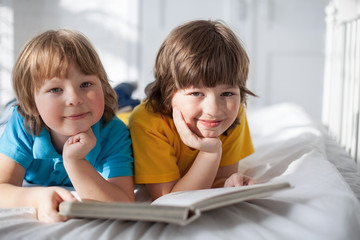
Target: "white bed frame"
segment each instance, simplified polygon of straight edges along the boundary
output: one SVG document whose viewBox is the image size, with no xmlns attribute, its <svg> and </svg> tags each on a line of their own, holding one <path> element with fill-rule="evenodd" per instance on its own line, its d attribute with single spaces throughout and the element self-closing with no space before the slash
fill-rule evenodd
<svg viewBox="0 0 360 240">
<path fill-rule="evenodd" d="M 323 123 L 328 129 L 330 135 L 335 138 L 340 145 L 343 146 L 350 155 L 356 162 L 360 172 L 360 129 L 359 125 L 360 93 L 360 0 L 332 0 L 326 9 L 326 23 L 327 27 L 326 46 L 325 73 L 323 99 L 323 110 L 322 117 Z"/>
</svg>

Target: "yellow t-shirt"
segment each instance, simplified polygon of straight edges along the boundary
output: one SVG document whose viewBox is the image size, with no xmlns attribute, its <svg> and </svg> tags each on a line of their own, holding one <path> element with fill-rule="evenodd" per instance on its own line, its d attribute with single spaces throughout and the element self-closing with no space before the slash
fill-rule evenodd
<svg viewBox="0 0 360 240">
<path fill-rule="evenodd" d="M 172 118 L 163 115 L 159 113 L 155 113 L 147 110 L 143 102 L 135 108 L 130 116 L 128 125 L 131 134 L 134 157 L 135 183 L 141 184 L 170 182 L 176 180 L 185 175 L 194 161 L 199 151 L 190 148 L 183 143 L 177 131 Z M 231 165 L 254 152 L 249 129 L 244 108 L 242 107 L 239 112 L 240 125 L 228 131 L 227 137 L 223 135 L 219 136 L 222 142 L 222 156 L 220 166 L 224 166 Z"/>
</svg>

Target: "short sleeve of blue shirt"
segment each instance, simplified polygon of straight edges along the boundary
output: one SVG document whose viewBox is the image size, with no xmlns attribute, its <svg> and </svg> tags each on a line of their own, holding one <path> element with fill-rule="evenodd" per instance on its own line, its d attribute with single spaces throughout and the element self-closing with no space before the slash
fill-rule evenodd
<svg viewBox="0 0 360 240">
<path fill-rule="evenodd" d="M 26 169 L 31 165 L 33 159 L 32 148 L 34 141 L 34 137 L 28 134 L 24 126 L 23 118 L 21 116 L 14 107 L 13 113 L 7 124 L 5 129 L 0 139 L 0 152 L 16 161 Z"/>
</svg>

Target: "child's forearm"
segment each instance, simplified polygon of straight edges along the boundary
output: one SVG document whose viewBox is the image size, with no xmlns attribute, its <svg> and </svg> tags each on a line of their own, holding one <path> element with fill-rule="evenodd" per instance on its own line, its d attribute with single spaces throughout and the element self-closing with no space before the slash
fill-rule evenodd
<svg viewBox="0 0 360 240">
<path fill-rule="evenodd" d="M 152 198 L 154 200 L 162 196 L 171 192 L 184 191 L 192 190 L 205 189 L 211 188 L 212 185 L 217 173 L 221 156 L 221 152 L 208 153 L 200 151 L 196 159 L 186 174 L 181 178 L 172 182 L 160 183 L 147 184 L 147 187 Z"/>
<path fill-rule="evenodd" d="M 172 191 L 191 190 L 211 188 L 215 179 L 218 170 L 221 157 L 221 149 L 213 153 L 209 153 L 200 151 L 197 157 L 189 170 L 175 185 Z"/>
<path fill-rule="evenodd" d="M 71 137 L 65 142 L 63 152 L 63 160 L 65 169 L 76 191 L 81 199 L 110 202 L 117 201 L 134 201 L 134 194 L 133 189 L 129 190 L 129 183 L 126 187 L 119 183 L 111 183 L 103 178 L 89 162 L 85 158 L 86 154 L 96 145 L 96 138 L 92 131 L 91 127 L 87 132 L 80 133 Z"/>
<path fill-rule="evenodd" d="M 38 196 L 41 195 L 41 190 L 42 192 L 43 187 L 28 187 L 16 186 L 11 184 L 5 183 L 1 184 L 0 185 L 0 206 L 3 207 L 32 207 L 37 208 L 38 206 Z"/>
<path fill-rule="evenodd" d="M 64 165 L 70 179 L 76 191 L 81 199 L 85 200 L 89 200 L 109 202 L 119 201 L 134 202 L 134 195 L 132 187 L 127 189 L 126 188 L 122 188 L 115 184 L 108 181 L 101 176 L 88 161 L 84 160 L 79 160 L 75 161 L 64 161 Z"/>
<path fill-rule="evenodd" d="M 24 196 L 29 191 L 23 191 L 25 190 L 21 187 L 6 183 L 2 183 L 1 185 L 0 183 L 0 207 L 4 207 L 4 208 L 9 207 L 30 206 L 34 206 L 28 202 L 32 200 L 32 199 L 28 197 Z"/>
<path fill-rule="evenodd" d="M 51 223 L 56 222 L 63 221 L 67 219 L 67 217 L 63 216 L 58 213 L 58 206 L 60 202 L 65 201 L 74 201 L 75 199 L 71 193 L 65 189 L 60 187 L 23 187 L 5 183 L 2 184 L 0 184 L 0 196 L 2 196 L 0 199 L 0 207 L 8 208 L 9 207 L 32 207 L 36 209 L 37 215 L 38 220 L 45 222 Z"/>
</svg>

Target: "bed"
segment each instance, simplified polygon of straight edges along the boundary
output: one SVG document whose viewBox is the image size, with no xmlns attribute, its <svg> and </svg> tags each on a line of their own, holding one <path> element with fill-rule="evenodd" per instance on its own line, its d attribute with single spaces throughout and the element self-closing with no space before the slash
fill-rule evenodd
<svg viewBox="0 0 360 240">
<path fill-rule="evenodd" d="M 325 70 L 323 116 L 323 123 L 313 121 L 303 108 L 293 103 L 284 103 L 256 109 L 247 108 L 248 119 L 255 149 L 255 153 L 239 162 L 239 171 L 254 178 L 258 183 L 281 181 L 286 181 L 293 185 L 292 189 L 279 192 L 267 197 L 240 203 L 203 213 L 201 217 L 187 226 L 163 223 L 90 219 L 71 219 L 63 223 L 49 224 L 40 223 L 36 220 L 34 209 L 26 207 L 0 209 L 0 239 L 156 239 L 290 239 L 301 239 L 351 240 L 360 239 L 360 181 L 359 168 L 360 164 L 359 131 L 359 77 L 359 67 L 360 51 L 360 21 L 357 13 L 347 18 L 341 17 L 342 9 L 340 3 L 356 4 L 360 1 L 331 1 L 327 9 L 327 44 Z M 141 186 L 136 186 L 136 201 L 147 201 L 148 197 Z M 360 8 L 353 5 L 344 10 L 349 11 Z"/>
<path fill-rule="evenodd" d="M 322 125 L 312 121 L 305 111 L 300 107 L 291 103 L 283 103 L 256 110 L 248 110 L 248 118 L 256 152 L 239 163 L 240 170 L 253 177 L 259 182 L 286 181 L 290 182 L 295 188 L 277 193 L 265 198 L 240 203 L 204 213 L 199 219 L 187 226 L 181 226 L 174 224 L 112 220 L 71 219 L 66 222 L 53 224 L 44 224 L 36 221 L 34 209 L 28 208 L 18 208 L 0 209 L 0 239 L 324 239 L 328 240 L 335 239 L 360 239 L 360 179 L 355 162 L 344 149 L 329 136 L 326 130 Z M 143 191 L 137 191 L 137 202 L 146 199 Z"/>
</svg>

